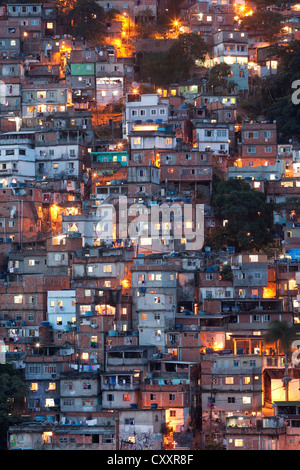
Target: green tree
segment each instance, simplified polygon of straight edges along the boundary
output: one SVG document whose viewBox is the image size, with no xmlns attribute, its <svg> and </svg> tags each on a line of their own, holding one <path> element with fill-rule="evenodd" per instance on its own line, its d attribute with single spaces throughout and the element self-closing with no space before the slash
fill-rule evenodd
<svg viewBox="0 0 300 470">
<path fill-rule="evenodd" d="M 103 8 L 94 0 L 77 0 L 74 7 L 68 12 L 68 18 L 71 30 L 70 32 L 76 37 L 82 37 L 86 40 L 98 43 L 102 41 L 104 37 L 106 29 L 106 16 Z"/>
<path fill-rule="evenodd" d="M 211 199 L 211 204 L 217 217 L 222 221 L 227 221 L 224 227 L 216 230 L 219 240 L 229 246 L 234 246 L 237 251 L 248 250 L 259 250 L 272 241 L 271 230 L 273 226 L 273 216 L 272 205 L 266 202 L 265 194 L 252 189 L 246 181 L 238 179 L 231 179 L 224 181 L 219 181 L 215 183 Z M 212 238 L 215 234 L 215 230 L 212 230 Z"/>
<path fill-rule="evenodd" d="M 285 390 L 286 397 L 286 401 L 290 400 L 289 399 L 289 382 L 291 379 L 288 375 L 288 364 L 291 360 L 292 350 L 292 345 L 293 341 L 297 338 L 296 333 L 296 329 L 294 325 L 290 325 L 288 322 L 284 321 L 276 320 L 270 321 L 269 327 L 264 337 L 267 344 L 270 343 L 277 343 L 279 347 L 277 349 L 277 353 L 283 352 L 285 356 L 285 376 L 283 379 Z"/>
<path fill-rule="evenodd" d="M 20 371 L 15 369 L 10 364 L 0 364 L 0 449 L 5 449 L 6 447 L 7 431 L 10 425 L 12 425 L 22 421 L 22 408 L 24 404 L 24 400 L 28 393 L 28 388 Z"/>
<path fill-rule="evenodd" d="M 257 89 L 255 93 L 250 96 L 248 102 L 241 104 L 250 118 L 254 119 L 259 116 L 263 116 L 269 120 L 276 121 L 279 141 L 287 141 L 291 138 L 299 141 L 300 135 L 300 104 L 293 104 L 292 95 L 295 90 L 292 88 L 292 84 L 299 79 L 300 47 L 300 40 L 295 40 L 284 46 L 275 46 L 270 49 L 270 56 L 278 60 L 278 74 L 266 78 L 258 80 Z"/>
<path fill-rule="evenodd" d="M 292 325 L 285 321 L 274 320 L 269 323 L 269 327 L 264 337 L 267 343 L 278 343 L 278 349 L 277 353 L 283 353 L 286 357 L 287 361 L 290 361 L 291 359 L 292 350 L 291 349 L 293 341 L 296 339 L 296 328 Z"/>
<path fill-rule="evenodd" d="M 141 75 L 144 80 L 149 80 L 159 86 L 166 86 L 178 82 L 189 79 L 191 70 L 195 65 L 196 62 L 203 62 L 205 58 L 208 48 L 201 37 L 193 33 L 187 33 L 183 34 L 180 34 L 176 41 L 167 52 L 150 54 L 143 59 L 141 66 Z"/>
<path fill-rule="evenodd" d="M 271 43 L 277 40 L 280 34 L 282 27 L 282 22 L 285 18 L 280 13 L 274 12 L 267 10 L 259 9 L 251 15 L 243 17 L 241 24 L 241 29 L 250 30 L 260 30 L 264 31 L 264 36 L 267 41 Z"/>
<path fill-rule="evenodd" d="M 236 85 L 233 81 L 229 80 L 231 73 L 231 66 L 225 63 L 221 63 L 215 65 L 210 69 L 208 83 L 208 91 L 212 90 L 215 91 L 218 87 L 222 88 L 226 88 L 230 90 Z"/>
</svg>

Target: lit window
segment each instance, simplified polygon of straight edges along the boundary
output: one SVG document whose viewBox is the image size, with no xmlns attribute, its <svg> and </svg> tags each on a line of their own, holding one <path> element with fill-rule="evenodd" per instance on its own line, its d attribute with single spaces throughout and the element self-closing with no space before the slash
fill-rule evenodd
<svg viewBox="0 0 300 470">
<path fill-rule="evenodd" d="M 123 401 L 128 401 L 126 402 L 130 401 L 130 394 L 124 394 L 123 397 Z"/>
<path fill-rule="evenodd" d="M 31 383 L 31 385 L 30 390 L 33 391 L 37 391 L 38 389 L 38 383 Z"/>
<path fill-rule="evenodd" d="M 58 325 L 62 325 L 62 317 L 57 317 L 56 320 L 56 324 Z"/>
<path fill-rule="evenodd" d="M 251 397 L 245 397 L 247 396 L 243 397 L 242 402 L 243 400 L 243 404 L 251 404 Z"/>
<path fill-rule="evenodd" d="M 103 268 L 103 272 L 107 273 L 111 273 L 112 272 L 112 268 L 111 265 L 104 265 Z"/>
<path fill-rule="evenodd" d="M 228 384 L 233 384 L 234 382 L 234 378 L 232 377 L 226 377 L 225 379 L 225 383 Z"/>
<path fill-rule="evenodd" d="M 235 447 L 243 447 L 243 439 L 235 439 L 234 442 Z"/>
<path fill-rule="evenodd" d="M 17 304 L 21 304 L 23 301 L 23 296 L 21 295 L 16 295 L 18 296 L 14 296 L 14 303 Z"/>
</svg>

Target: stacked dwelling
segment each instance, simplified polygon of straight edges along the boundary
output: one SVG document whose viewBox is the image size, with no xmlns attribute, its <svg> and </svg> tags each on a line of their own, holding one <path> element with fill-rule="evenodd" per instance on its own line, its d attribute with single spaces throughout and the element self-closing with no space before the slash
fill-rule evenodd
<svg viewBox="0 0 300 470">
<path fill-rule="evenodd" d="M 124 18 L 135 24 L 154 24 L 157 15 L 165 10 L 166 4 L 145 0 L 136 5 L 131 1 L 123 5 L 122 19 L 110 20 L 106 36 L 122 44 L 97 46 L 58 31 L 57 8 L 52 4 L 9 4 L 0 11 L 0 74 L 6 97 L 0 102 L 0 349 L 5 362 L 20 370 L 29 391 L 21 411 L 29 419 L 8 429 L 8 449 L 63 450 L 148 450 L 205 448 L 212 440 L 229 450 L 287 450 L 299 448 L 299 363 L 286 360 L 285 351 L 275 341 L 270 343 L 264 337 L 274 319 L 296 327 L 299 323 L 299 220 L 294 198 L 298 197 L 299 150 L 295 142 L 279 142 L 276 122 L 240 120 L 238 113 L 240 98 L 246 96 L 256 59 L 263 76 L 269 64 L 259 62 L 259 32 L 238 30 L 235 7 L 228 2 L 182 2 L 182 31 L 198 31 L 212 47 L 212 57 L 206 57 L 205 66 L 226 63 L 237 86 L 213 90 L 200 75 L 165 89 L 143 91 L 134 80 L 142 57 L 154 48 L 165 52 L 176 40 L 174 29 L 167 38 L 136 39 L 136 61 L 127 55 L 130 44 L 124 29 Z M 205 242 L 214 229 L 227 223 L 217 218 L 210 204 L 216 181 L 232 178 L 245 179 L 254 190 L 264 193 L 268 202 L 274 202 L 274 226 L 277 237 L 269 252 L 236 252 L 232 245 L 215 250 Z M 113 3 L 99 2 L 109 14 Z M 298 353 L 295 343 L 290 352 Z"/>
</svg>

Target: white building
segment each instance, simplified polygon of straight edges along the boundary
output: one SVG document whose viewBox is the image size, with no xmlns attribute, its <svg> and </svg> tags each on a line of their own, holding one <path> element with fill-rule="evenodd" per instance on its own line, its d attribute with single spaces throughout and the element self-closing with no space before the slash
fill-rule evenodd
<svg viewBox="0 0 300 470">
<path fill-rule="evenodd" d="M 48 320 L 53 329 L 58 330 L 66 330 L 68 326 L 72 324 L 76 324 L 76 290 L 63 290 L 61 291 L 48 291 L 47 296 L 47 314 Z"/>
<path fill-rule="evenodd" d="M 123 123 L 123 138 L 126 139 L 132 130 L 134 124 L 151 123 L 158 121 L 158 123 L 167 122 L 169 118 L 169 107 L 168 100 L 164 100 L 157 94 L 135 94 L 131 93 L 126 96 L 126 106 Z"/>
<path fill-rule="evenodd" d="M 62 233 L 76 233 L 81 234 L 83 246 L 87 245 L 92 246 L 98 246 L 103 242 L 110 244 L 116 239 L 116 216 L 114 207 L 110 204 L 104 204 L 98 207 L 95 214 L 87 214 L 64 216 L 62 224 Z"/>
<path fill-rule="evenodd" d="M 5 133 L 0 135 L 0 184 L 4 187 L 9 187 L 13 184 L 23 183 L 35 180 L 35 152 L 32 143 L 32 138 L 35 136 L 33 132 L 23 132 Z"/>
<path fill-rule="evenodd" d="M 210 150 L 216 153 L 229 154 L 229 125 L 224 124 L 220 124 L 209 122 L 196 122 L 194 132 L 194 142 L 196 145 L 197 150 L 201 151 Z"/>
</svg>

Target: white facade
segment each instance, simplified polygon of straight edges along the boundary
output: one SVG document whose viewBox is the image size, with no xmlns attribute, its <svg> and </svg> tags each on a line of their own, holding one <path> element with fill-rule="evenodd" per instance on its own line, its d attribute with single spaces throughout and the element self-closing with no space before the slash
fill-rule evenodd
<svg viewBox="0 0 300 470">
<path fill-rule="evenodd" d="M 146 123 L 148 121 L 154 121 L 159 120 L 163 122 L 167 122 L 169 118 L 169 106 L 167 100 L 162 100 L 159 95 L 155 94 L 142 94 L 134 101 L 129 101 L 129 96 L 127 96 L 126 106 L 123 125 L 123 138 L 127 138 L 132 129 L 134 124 L 138 121 L 142 123 Z"/>
<path fill-rule="evenodd" d="M 111 244 L 116 237 L 116 229 L 115 210 L 112 204 L 104 204 L 97 208 L 96 214 L 86 215 L 72 215 L 63 217 L 62 228 L 63 233 L 69 233 L 73 232 L 81 234 L 83 246 L 87 244 L 91 246 L 99 246 L 103 242 Z"/>
<path fill-rule="evenodd" d="M 195 132 L 195 139 L 198 151 L 204 151 L 208 149 L 216 153 L 220 153 L 218 152 L 229 154 L 229 127 L 225 126 L 217 126 L 213 124 L 209 125 L 203 125 L 199 124 L 199 127 L 196 127 Z"/>
<path fill-rule="evenodd" d="M 85 148 L 78 144 L 69 144 L 61 145 L 54 141 L 52 146 L 46 145 L 42 145 L 41 141 L 41 145 L 37 145 L 35 150 L 36 154 L 36 176 L 45 176 L 48 178 L 56 178 L 62 174 L 65 176 L 79 176 L 81 173 L 81 161 L 84 154 Z"/>
<path fill-rule="evenodd" d="M 131 135 L 130 138 L 131 150 L 153 149 L 168 150 L 172 150 L 176 148 L 176 136 L 172 135 L 166 135 L 157 133 L 157 134 L 152 133 L 149 135 L 144 135 L 136 133 L 136 135 Z"/>
<path fill-rule="evenodd" d="M 35 178 L 35 153 L 33 149 L 25 145 L 9 144 L 0 145 L 0 184 L 4 187 L 9 187 L 13 184 L 22 183 L 36 179 Z"/>
<path fill-rule="evenodd" d="M 48 291 L 47 296 L 47 312 L 48 320 L 53 329 L 58 330 L 65 330 L 68 324 L 75 324 L 76 320 L 76 290 L 64 290 L 62 291 Z"/>
<path fill-rule="evenodd" d="M 96 78 L 96 98 L 98 106 L 105 106 L 111 103 L 117 102 L 121 100 L 123 96 L 124 80 L 125 79 L 121 76 L 108 75 L 106 76 Z"/>
</svg>

